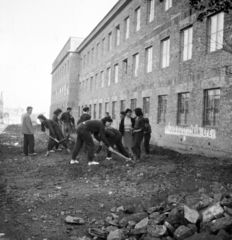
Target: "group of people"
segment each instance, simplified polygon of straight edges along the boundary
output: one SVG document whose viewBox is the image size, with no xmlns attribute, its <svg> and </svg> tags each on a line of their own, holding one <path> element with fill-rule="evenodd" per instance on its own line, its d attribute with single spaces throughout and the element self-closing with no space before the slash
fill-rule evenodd
<svg viewBox="0 0 232 240">
<path fill-rule="evenodd" d="M 151 136 L 151 127 L 149 123 L 149 119 L 143 117 L 143 113 L 141 108 L 137 108 L 134 110 L 135 118 L 132 117 L 132 110 L 127 108 L 125 112 L 120 113 L 121 121 L 120 119 L 119 130 L 111 126 L 113 121 L 108 112 L 106 112 L 105 117 L 100 120 L 93 120 L 92 121 L 88 106 L 83 108 L 83 113 L 77 122 L 76 132 L 77 136 L 71 157 L 70 164 L 80 163 L 77 159 L 76 159 L 84 144 L 88 151 L 87 156 L 89 165 L 96 164 L 100 164 L 93 159 L 99 154 L 104 145 L 107 149 L 107 155 L 106 159 L 112 159 L 112 152 L 116 152 L 113 149 L 115 145 L 120 154 L 124 156 L 129 161 L 139 161 L 141 157 L 141 146 L 143 141 L 146 154 L 145 157 L 149 157 L 149 143 Z M 53 148 L 60 150 L 59 146 L 62 144 L 68 153 L 70 153 L 67 143 L 69 140 L 72 129 L 75 127 L 75 121 L 71 113 L 72 108 L 68 107 L 66 112 L 62 112 L 59 108 L 54 111 L 52 119 L 47 119 L 44 115 L 40 114 L 38 117 L 41 123 L 41 129 L 44 133 L 47 128 L 49 131 L 49 138 L 47 151 L 45 156 L 49 156 L 50 152 L 54 151 Z M 24 155 L 35 155 L 34 150 L 34 146 L 27 145 L 28 141 L 28 133 L 23 131 L 24 137 Z M 96 154 L 94 152 L 94 138 L 99 144 Z M 25 117 L 25 122 L 29 115 L 29 119 L 30 111 Z M 29 134 L 34 136 L 32 129 Z"/>
</svg>

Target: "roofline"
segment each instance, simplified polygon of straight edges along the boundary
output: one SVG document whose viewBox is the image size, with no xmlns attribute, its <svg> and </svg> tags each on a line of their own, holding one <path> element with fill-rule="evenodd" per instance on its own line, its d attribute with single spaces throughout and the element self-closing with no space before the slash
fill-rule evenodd
<svg viewBox="0 0 232 240">
<path fill-rule="evenodd" d="M 108 23 L 108 22 L 116 16 L 117 16 L 120 11 L 128 4 L 133 0 L 119 0 L 112 8 L 107 14 L 98 24 L 90 33 L 84 40 L 77 48 L 77 51 L 80 52 L 88 43 L 92 41 L 95 37 Z"/>
<path fill-rule="evenodd" d="M 63 57 L 52 71 L 50 74 L 53 74 L 55 71 L 61 64 L 64 60 L 69 54 L 70 53 L 77 53 L 79 52 L 75 51 L 68 50 L 67 52 Z"/>
</svg>

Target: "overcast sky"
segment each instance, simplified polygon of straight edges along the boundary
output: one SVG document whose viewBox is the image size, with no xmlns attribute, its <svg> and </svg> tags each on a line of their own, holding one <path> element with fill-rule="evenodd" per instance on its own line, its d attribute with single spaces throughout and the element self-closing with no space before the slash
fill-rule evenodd
<svg viewBox="0 0 232 240">
<path fill-rule="evenodd" d="M 28 105 L 32 105 L 35 113 L 49 111 L 51 86 L 51 74 L 52 63 L 70 36 L 85 38 L 117 2 L 117 0 L 0 0 L 0 92 L 3 91 L 4 97 L 4 105 L 10 107 L 21 107 L 25 109 Z"/>
</svg>

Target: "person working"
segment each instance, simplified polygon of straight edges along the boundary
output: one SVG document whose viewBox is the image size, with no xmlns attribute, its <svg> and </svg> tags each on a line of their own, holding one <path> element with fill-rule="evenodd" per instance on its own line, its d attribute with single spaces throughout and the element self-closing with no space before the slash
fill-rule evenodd
<svg viewBox="0 0 232 240">
<path fill-rule="evenodd" d="M 45 132 L 45 128 L 49 129 L 49 135 L 50 137 L 48 143 L 47 151 L 45 156 L 48 157 L 51 150 L 56 144 L 59 146 L 59 141 L 62 140 L 64 140 L 64 137 L 61 130 L 59 125 L 55 122 L 53 120 L 47 119 L 44 115 L 40 114 L 37 118 L 40 120 L 41 124 L 41 131 Z M 67 137 L 63 143 L 63 145 L 66 149 L 69 154 L 70 152 L 70 150 L 68 149 L 66 141 L 67 141 Z"/>
<path fill-rule="evenodd" d="M 68 107 L 66 112 L 62 113 L 61 118 L 60 116 L 60 120 L 62 123 L 62 131 L 64 136 L 66 137 L 70 136 L 71 132 L 71 128 L 73 124 L 72 122 L 73 122 L 71 115 L 71 112 L 72 108 L 70 107 Z"/>
<path fill-rule="evenodd" d="M 80 123 L 77 127 L 77 139 L 72 154 L 72 158 L 70 162 L 70 164 L 79 163 L 76 159 L 84 143 L 88 146 L 88 165 L 96 164 L 100 164 L 97 162 L 93 162 L 94 156 L 94 142 L 92 138 L 91 133 L 95 134 L 99 134 L 102 142 L 103 142 L 110 151 L 113 150 L 110 145 L 105 136 L 105 127 L 102 121 L 100 120 L 87 120 L 87 121 Z M 111 118 L 106 119 L 106 123 L 109 120 L 109 122 Z"/>
<path fill-rule="evenodd" d="M 84 107 L 83 109 L 83 113 L 77 123 L 77 125 L 78 125 L 83 122 L 91 119 L 91 117 L 89 113 L 89 107 Z"/>
</svg>

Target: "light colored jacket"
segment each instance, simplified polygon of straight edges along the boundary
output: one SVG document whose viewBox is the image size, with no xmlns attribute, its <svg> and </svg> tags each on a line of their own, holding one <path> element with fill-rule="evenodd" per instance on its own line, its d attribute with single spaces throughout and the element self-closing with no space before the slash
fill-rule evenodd
<svg viewBox="0 0 232 240">
<path fill-rule="evenodd" d="M 31 119 L 29 114 L 27 113 L 26 113 L 22 115 L 22 134 L 26 134 L 33 135 L 34 133 L 34 131 Z"/>
</svg>

